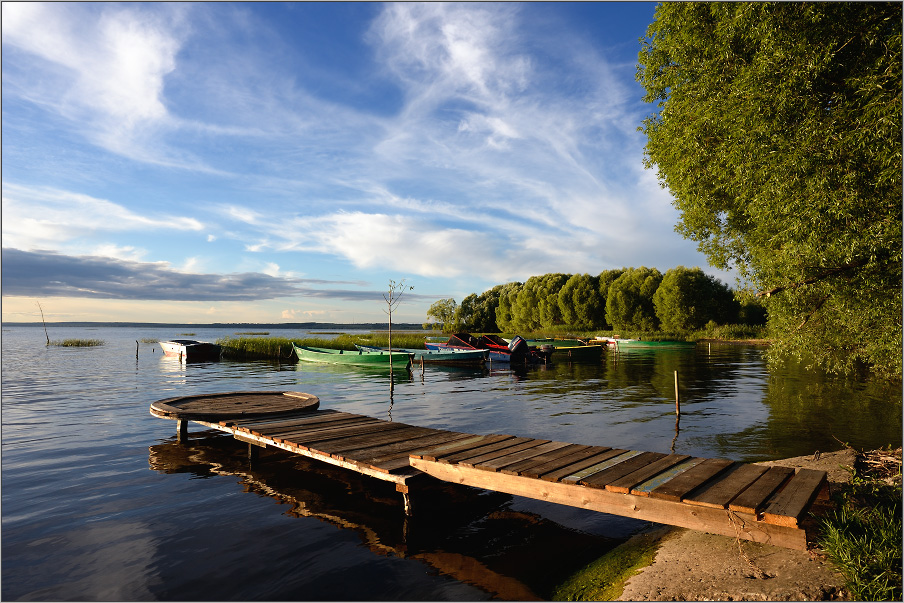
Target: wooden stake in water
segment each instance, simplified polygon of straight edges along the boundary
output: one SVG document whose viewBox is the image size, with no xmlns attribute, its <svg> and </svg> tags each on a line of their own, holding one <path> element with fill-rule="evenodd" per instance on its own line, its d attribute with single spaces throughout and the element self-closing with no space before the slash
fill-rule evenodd
<svg viewBox="0 0 904 603">
<path fill-rule="evenodd" d="M 674 371 L 675 385 L 675 407 L 676 415 L 680 415 L 680 408 L 679 389 L 679 385 L 678 370 Z"/>
</svg>

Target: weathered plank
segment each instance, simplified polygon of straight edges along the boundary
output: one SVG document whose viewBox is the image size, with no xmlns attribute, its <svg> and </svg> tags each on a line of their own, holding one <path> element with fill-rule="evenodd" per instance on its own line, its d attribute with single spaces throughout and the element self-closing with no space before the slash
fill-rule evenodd
<svg viewBox="0 0 904 603">
<path fill-rule="evenodd" d="M 380 420 L 361 417 L 351 417 L 322 422 L 318 422 L 307 424 L 298 424 L 272 427 L 272 428 L 259 429 L 251 427 L 242 427 L 235 430 L 247 433 L 255 433 L 263 435 L 280 437 L 284 435 L 299 433 L 312 433 L 340 428 L 354 425 L 375 424 Z"/>
<path fill-rule="evenodd" d="M 637 455 L 641 451 L 629 451 L 621 449 L 612 449 L 592 456 L 579 462 L 541 476 L 540 479 L 547 481 L 561 481 L 565 483 L 575 483 L 580 479 Z"/>
<path fill-rule="evenodd" d="M 493 471 L 502 470 L 512 464 L 518 463 L 542 453 L 557 449 L 567 445 L 567 443 L 544 440 L 537 440 L 538 444 L 520 451 L 514 451 L 501 457 L 481 462 L 473 465 L 481 469 Z"/>
<path fill-rule="evenodd" d="M 515 445 L 482 454 L 462 460 L 460 464 L 467 466 L 477 466 L 492 462 L 499 458 L 505 457 L 528 450 L 549 442 L 549 440 L 539 440 L 532 438 L 524 438 Z"/>
<path fill-rule="evenodd" d="M 609 447 L 595 446 L 580 446 L 581 449 L 567 454 L 559 458 L 525 470 L 521 473 L 526 477 L 537 478 L 561 469 L 572 467 L 586 459 L 611 450 Z"/>
<path fill-rule="evenodd" d="M 767 467 L 755 465 L 739 465 L 718 480 L 697 490 L 683 498 L 684 502 L 695 505 L 724 509 L 728 507 L 729 502 L 766 472 Z"/>
<path fill-rule="evenodd" d="M 265 421 L 225 421 L 221 423 L 232 423 L 231 426 L 243 431 L 254 431 L 259 433 L 272 431 L 287 427 L 301 427 L 319 424 L 326 424 L 339 421 L 346 421 L 354 419 L 361 419 L 361 415 L 355 415 L 348 413 L 325 413 L 321 414 L 319 410 L 315 416 L 307 417 L 284 417 L 277 419 Z"/>
<path fill-rule="evenodd" d="M 654 476 L 646 480 L 631 487 L 630 493 L 639 496 L 649 496 L 651 491 L 661 485 L 669 481 L 678 475 L 690 469 L 704 461 L 702 458 L 689 458 Z"/>
<path fill-rule="evenodd" d="M 411 438 L 432 433 L 429 428 L 407 427 L 348 437 L 337 440 L 330 440 L 315 446 L 319 449 L 332 455 L 353 456 L 356 450 L 375 446 L 409 441 Z"/>
<path fill-rule="evenodd" d="M 729 503 L 729 510 L 738 511 L 752 514 L 756 514 L 765 501 L 795 472 L 791 468 L 775 466 L 770 468 L 752 484 Z"/>
<path fill-rule="evenodd" d="M 470 439 L 459 442 L 442 445 L 412 454 L 412 458 L 423 458 L 424 460 L 435 461 L 443 456 L 479 447 L 485 445 L 514 438 L 514 436 L 499 434 L 491 435 L 480 435 Z"/>
<path fill-rule="evenodd" d="M 792 527 L 797 527 L 801 517 L 816 497 L 827 480 L 827 472 L 801 468 L 796 473 L 780 492 L 775 495 L 763 508 L 763 514 L 765 522 Z"/>
<path fill-rule="evenodd" d="M 298 445 L 313 446 L 330 440 L 344 438 L 351 436 L 383 432 L 407 427 L 409 426 L 397 423 L 377 422 L 379 423 L 370 423 L 308 433 L 301 433 L 288 435 L 272 436 L 274 440 L 290 442 Z"/>
<path fill-rule="evenodd" d="M 582 445 L 568 444 L 567 445 L 555 448 L 519 462 L 508 465 L 499 470 L 514 475 L 525 475 L 525 472 L 533 468 L 540 467 L 563 457 L 576 453 L 584 451 L 591 447 Z"/>
<path fill-rule="evenodd" d="M 662 453 L 650 452 L 643 452 L 635 456 L 626 459 L 603 470 L 590 475 L 579 480 L 580 484 L 593 488 L 604 488 L 610 483 L 624 476 L 666 456 Z"/>
<path fill-rule="evenodd" d="M 498 451 L 503 450 L 532 441 L 532 438 L 521 437 L 521 438 L 514 437 L 477 447 L 468 449 L 454 453 L 437 456 L 437 462 L 454 463 L 464 462 L 474 458 L 484 458 L 484 455 L 499 455 Z"/>
<path fill-rule="evenodd" d="M 682 462 L 691 458 L 689 455 L 672 454 L 658 459 L 640 468 L 610 482 L 605 485 L 607 489 L 614 492 L 629 493 L 633 487 L 658 474 Z"/>
<path fill-rule="evenodd" d="M 386 461 L 401 459 L 408 459 L 412 451 L 421 450 L 425 446 L 460 441 L 473 436 L 470 434 L 442 431 L 434 435 L 417 438 L 412 438 L 408 444 L 402 443 L 381 449 L 366 449 L 355 452 L 360 461 L 376 466 Z"/>
<path fill-rule="evenodd" d="M 700 463 L 651 490 L 649 495 L 654 497 L 677 502 L 694 490 L 733 466 L 734 462 L 724 459 L 705 459 Z"/>
</svg>

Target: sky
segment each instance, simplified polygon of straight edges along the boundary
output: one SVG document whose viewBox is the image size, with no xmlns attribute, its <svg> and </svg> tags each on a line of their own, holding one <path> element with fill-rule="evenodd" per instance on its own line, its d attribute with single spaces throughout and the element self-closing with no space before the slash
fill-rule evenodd
<svg viewBox="0 0 904 603">
<path fill-rule="evenodd" d="M 642 120 L 653 112 L 635 78 L 639 41 L 655 15 L 653 3 L 2 3 L 2 320 L 40 322 L 39 302 L 47 321 L 234 322 L 385 322 L 390 282 L 405 284 L 392 321 L 423 323 L 430 304 L 551 272 L 597 274 L 611 268 L 697 266 L 731 284 L 731 280 L 710 267 L 694 243 L 674 232 L 679 215 L 653 169 L 644 169 Z"/>
</svg>

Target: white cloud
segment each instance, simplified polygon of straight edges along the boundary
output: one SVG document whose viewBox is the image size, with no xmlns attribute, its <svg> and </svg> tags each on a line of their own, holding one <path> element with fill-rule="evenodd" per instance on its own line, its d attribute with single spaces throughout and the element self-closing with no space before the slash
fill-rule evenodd
<svg viewBox="0 0 904 603">
<path fill-rule="evenodd" d="M 117 203 L 83 194 L 49 187 L 20 185 L 4 182 L 2 198 L 3 219 L 2 224 L 3 247 L 13 247 L 26 250 L 58 248 L 62 242 L 78 239 L 92 233 L 156 230 L 198 231 L 204 227 L 196 218 L 160 215 L 156 216 L 139 214 Z M 124 248 L 109 248 L 114 253 L 109 257 L 119 257 Z"/>
<path fill-rule="evenodd" d="M 142 160 L 180 165 L 180 161 L 167 157 L 148 142 L 155 139 L 155 133 L 173 125 L 164 97 L 164 80 L 176 67 L 176 59 L 184 34 L 181 15 L 184 9 L 177 6 L 154 12 L 141 7 L 106 4 L 86 5 L 60 3 L 14 2 L 2 5 L 4 46 L 26 53 L 33 59 L 18 57 L 19 67 L 3 74 L 12 84 L 10 89 L 66 118 L 94 143 L 111 151 Z"/>
</svg>

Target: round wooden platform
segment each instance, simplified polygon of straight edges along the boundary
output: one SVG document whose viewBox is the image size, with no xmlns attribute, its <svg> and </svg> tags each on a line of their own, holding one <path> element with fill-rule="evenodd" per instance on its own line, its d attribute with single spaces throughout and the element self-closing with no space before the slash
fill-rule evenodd
<svg viewBox="0 0 904 603">
<path fill-rule="evenodd" d="M 319 405 L 319 398 L 311 394 L 300 392 L 234 392 L 177 397 L 157 401 L 150 406 L 150 413 L 156 417 L 178 420 L 196 420 L 217 422 L 228 418 L 239 417 L 260 417 L 295 412 L 316 410 Z"/>
</svg>

